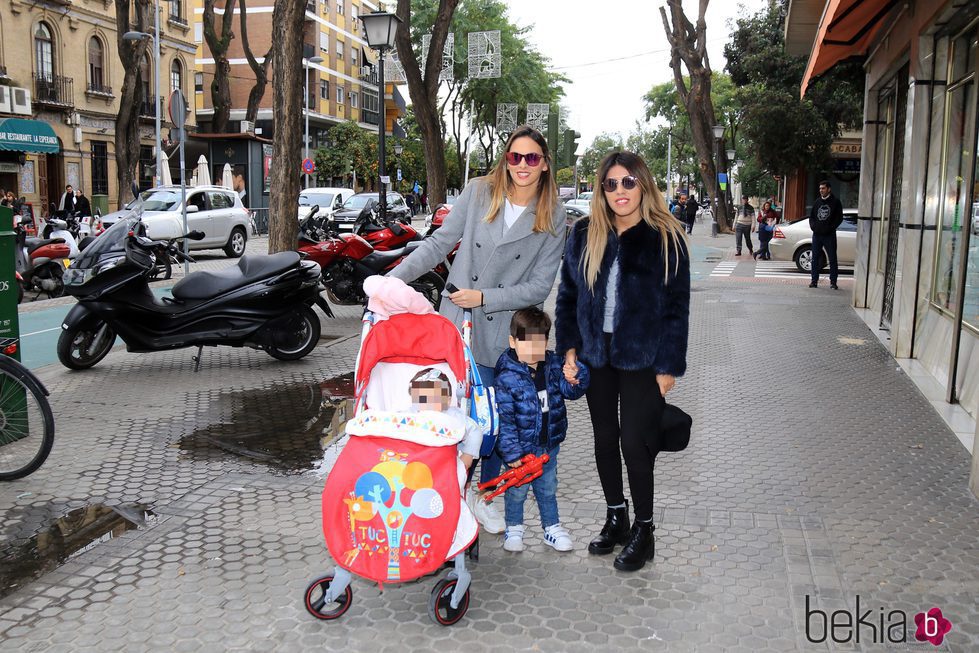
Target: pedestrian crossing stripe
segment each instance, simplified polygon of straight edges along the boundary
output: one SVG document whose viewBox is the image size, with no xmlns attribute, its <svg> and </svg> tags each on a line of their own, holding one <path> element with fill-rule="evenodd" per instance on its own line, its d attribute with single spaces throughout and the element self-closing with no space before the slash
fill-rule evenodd
<svg viewBox="0 0 979 653">
<path fill-rule="evenodd" d="M 709 276 L 714 277 L 727 277 L 731 275 L 738 264 L 736 260 L 735 262 L 723 262 L 718 264 L 711 272 Z"/>
</svg>

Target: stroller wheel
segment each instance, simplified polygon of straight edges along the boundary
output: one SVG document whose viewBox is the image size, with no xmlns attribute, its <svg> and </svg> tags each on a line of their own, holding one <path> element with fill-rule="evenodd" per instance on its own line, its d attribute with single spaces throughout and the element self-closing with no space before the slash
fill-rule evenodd
<svg viewBox="0 0 979 653">
<path fill-rule="evenodd" d="M 315 617 L 322 620 L 331 620 L 339 618 L 348 610 L 352 602 L 352 588 L 348 585 L 344 593 L 328 606 L 325 600 L 325 595 L 335 577 L 330 575 L 318 578 L 310 583 L 305 592 L 304 602 L 306 610 Z"/>
<path fill-rule="evenodd" d="M 434 587 L 429 600 L 428 609 L 430 617 L 437 623 L 443 626 L 455 625 L 465 614 L 469 608 L 470 593 L 467 589 L 458 607 L 453 609 L 450 604 L 451 598 L 457 583 L 457 579 L 442 579 Z"/>
</svg>

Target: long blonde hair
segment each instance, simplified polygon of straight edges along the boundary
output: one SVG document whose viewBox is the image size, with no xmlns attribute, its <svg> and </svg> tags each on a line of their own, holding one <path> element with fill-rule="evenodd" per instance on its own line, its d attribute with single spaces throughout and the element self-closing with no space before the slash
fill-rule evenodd
<svg viewBox="0 0 979 653">
<path fill-rule="evenodd" d="M 535 233 L 554 232 L 553 213 L 558 201 L 558 192 L 555 180 L 553 166 L 546 139 L 533 127 L 526 125 L 519 127 L 510 134 L 499 160 L 491 173 L 487 176 L 490 195 L 490 204 L 484 219 L 487 223 L 491 223 L 498 217 L 507 194 L 511 190 L 513 183 L 507 166 L 506 155 L 515 139 L 529 137 L 540 146 L 543 153 L 543 162 L 547 164 L 548 169 L 542 173 L 538 181 L 536 213 L 533 230 Z"/>
<path fill-rule="evenodd" d="M 602 184 L 611 168 L 618 164 L 624 167 L 637 179 L 641 191 L 640 208 L 641 219 L 648 225 L 659 232 L 664 262 L 664 285 L 669 282 L 670 275 L 669 270 L 670 252 L 672 248 L 674 263 L 673 274 L 677 273 L 681 256 L 686 256 L 689 250 L 687 238 L 683 226 L 669 211 L 662 194 L 656 185 L 647 165 L 641 157 L 631 152 L 612 152 L 602 160 L 596 173 L 595 188 L 591 201 L 591 214 L 588 226 L 585 249 L 581 264 L 588 287 L 593 292 L 608 242 L 609 233 L 614 230 L 614 214 L 603 191 Z"/>
</svg>

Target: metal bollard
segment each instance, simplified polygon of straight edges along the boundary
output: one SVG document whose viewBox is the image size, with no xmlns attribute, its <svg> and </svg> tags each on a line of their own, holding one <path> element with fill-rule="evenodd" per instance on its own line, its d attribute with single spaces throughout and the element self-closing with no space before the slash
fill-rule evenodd
<svg viewBox="0 0 979 653">
<path fill-rule="evenodd" d="M 713 221 L 711 225 L 712 235 L 713 238 L 717 238 L 719 231 L 718 225 L 716 221 Z"/>
</svg>

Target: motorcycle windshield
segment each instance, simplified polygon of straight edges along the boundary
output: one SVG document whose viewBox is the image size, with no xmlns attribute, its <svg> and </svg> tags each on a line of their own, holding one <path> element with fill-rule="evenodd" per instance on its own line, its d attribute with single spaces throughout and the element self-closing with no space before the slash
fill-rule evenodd
<svg viewBox="0 0 979 653">
<path fill-rule="evenodd" d="M 119 220 L 102 234 L 96 238 L 85 248 L 71 267 L 79 269 L 87 269 L 94 268 L 99 260 L 107 254 L 124 254 L 126 239 L 130 232 L 138 228 L 140 221 L 140 214 L 136 212 Z"/>
</svg>

